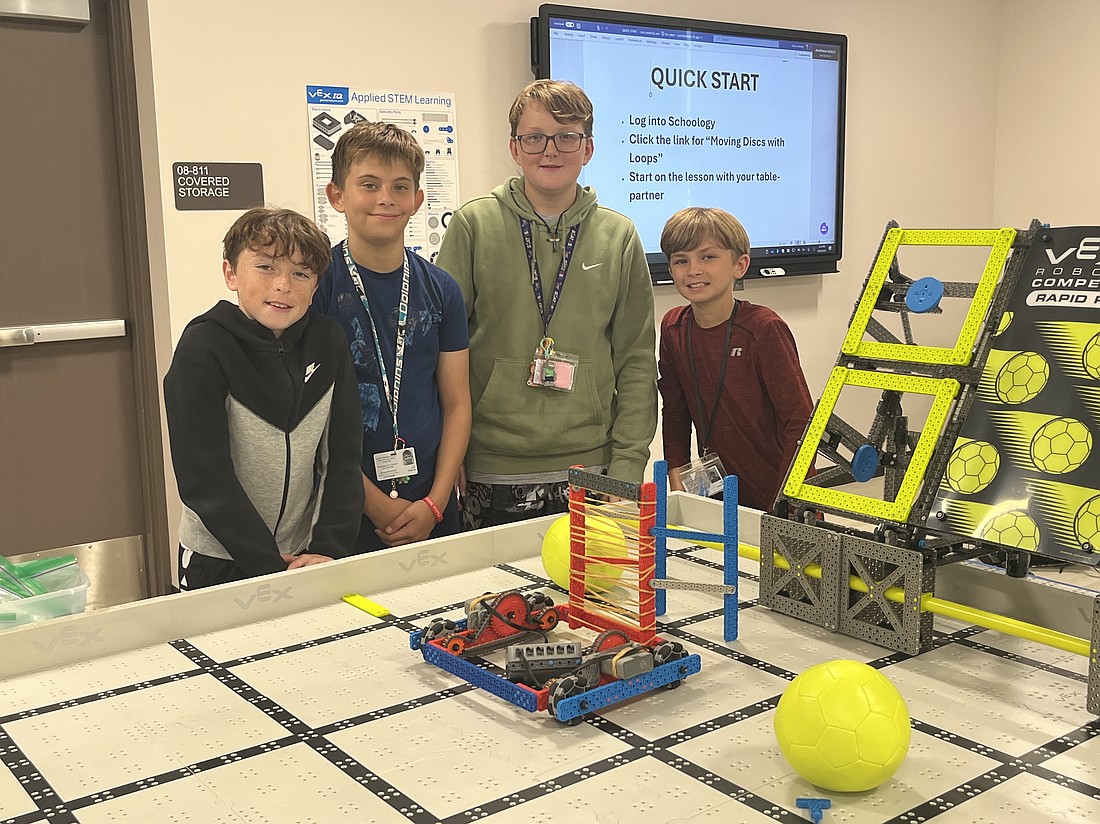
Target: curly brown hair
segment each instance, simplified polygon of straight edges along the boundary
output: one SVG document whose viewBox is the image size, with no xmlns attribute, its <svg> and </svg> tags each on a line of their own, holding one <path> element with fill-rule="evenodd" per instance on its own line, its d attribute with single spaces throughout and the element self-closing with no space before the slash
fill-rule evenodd
<svg viewBox="0 0 1100 824">
<path fill-rule="evenodd" d="M 331 245 L 328 236 L 310 219 L 292 210 L 272 207 L 259 207 L 249 210 L 237 219 L 223 238 L 223 258 L 235 266 L 239 255 L 246 249 L 257 251 L 269 249 L 275 258 L 286 257 L 296 261 L 318 276 L 326 270 L 331 260 Z"/>
</svg>

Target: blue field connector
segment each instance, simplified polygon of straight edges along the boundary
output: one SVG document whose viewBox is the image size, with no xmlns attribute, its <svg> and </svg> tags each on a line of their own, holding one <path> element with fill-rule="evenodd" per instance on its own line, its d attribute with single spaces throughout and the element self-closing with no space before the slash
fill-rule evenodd
<svg viewBox="0 0 1100 824">
<path fill-rule="evenodd" d="M 656 499 L 655 524 L 663 528 L 667 523 L 668 512 L 667 505 L 668 478 L 667 461 L 660 460 L 655 463 L 654 470 L 654 481 L 656 488 Z M 655 578 L 662 580 L 667 579 L 667 536 L 664 531 L 653 528 L 650 533 L 654 537 L 655 559 Z M 667 611 L 667 594 L 665 590 L 656 590 L 655 614 L 662 617 Z"/>
<path fill-rule="evenodd" d="M 723 584 L 735 586 L 738 584 L 739 566 L 739 540 L 738 523 L 739 479 L 733 475 L 729 475 L 724 478 L 723 504 L 724 528 L 721 540 L 723 544 Z M 737 639 L 739 630 L 739 596 L 736 592 L 723 595 L 723 631 L 724 641 L 729 642 Z"/>
</svg>

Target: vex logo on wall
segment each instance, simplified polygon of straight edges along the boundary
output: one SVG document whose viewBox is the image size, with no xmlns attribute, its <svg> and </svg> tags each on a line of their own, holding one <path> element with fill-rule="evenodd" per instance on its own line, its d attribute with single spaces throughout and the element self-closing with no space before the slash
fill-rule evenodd
<svg viewBox="0 0 1100 824">
<path fill-rule="evenodd" d="M 254 603 L 264 603 L 269 602 L 276 603 L 282 600 L 293 600 L 293 596 L 290 593 L 291 589 L 290 585 L 280 590 L 266 583 L 257 586 L 256 591 L 246 599 L 238 598 L 234 598 L 234 601 L 242 610 L 250 608 Z"/>
<path fill-rule="evenodd" d="M 347 105 L 349 98 L 349 87 L 306 85 L 307 97 L 307 102 L 314 104 L 324 104 Z"/>
<path fill-rule="evenodd" d="M 58 632 L 57 636 L 48 642 L 34 642 L 34 646 L 43 654 L 50 653 L 59 646 L 82 646 L 94 642 L 100 643 L 104 640 L 100 634 L 104 628 L 99 627 L 89 631 L 82 630 L 71 627 L 66 627 Z"/>
<path fill-rule="evenodd" d="M 446 556 L 447 552 L 432 553 L 426 548 L 418 551 L 415 557 L 408 562 L 398 562 L 400 567 L 404 572 L 409 573 L 416 567 L 433 567 L 437 565 L 447 565 Z"/>
</svg>

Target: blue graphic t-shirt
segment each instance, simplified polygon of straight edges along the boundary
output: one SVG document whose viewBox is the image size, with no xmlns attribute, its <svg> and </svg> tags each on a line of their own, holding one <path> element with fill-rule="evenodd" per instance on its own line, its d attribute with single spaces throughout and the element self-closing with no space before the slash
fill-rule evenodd
<svg viewBox="0 0 1100 824">
<path fill-rule="evenodd" d="M 460 289 L 450 275 L 406 249 L 410 267 L 409 300 L 402 377 L 398 411 L 400 436 L 416 453 L 418 471 L 409 484 L 397 486 L 402 498 L 415 500 L 429 493 L 435 474 L 436 456 L 441 438 L 442 418 L 436 375 L 439 353 L 467 349 L 469 342 L 465 307 Z M 393 449 L 393 426 L 390 405 L 386 397 L 367 312 L 348 271 L 340 244 L 333 248 L 332 263 L 323 276 L 313 299 L 313 308 L 338 320 L 347 337 L 359 387 L 363 428 L 363 471 L 372 482 L 388 492 L 391 482 L 377 482 L 373 455 Z M 379 274 L 359 265 L 359 275 L 368 298 L 388 378 L 393 387 L 398 308 L 401 294 L 402 269 Z"/>
</svg>

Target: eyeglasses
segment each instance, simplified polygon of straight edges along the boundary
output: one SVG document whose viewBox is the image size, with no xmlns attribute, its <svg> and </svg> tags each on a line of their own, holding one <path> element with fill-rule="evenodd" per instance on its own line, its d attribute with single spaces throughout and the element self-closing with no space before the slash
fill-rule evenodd
<svg viewBox="0 0 1100 824">
<path fill-rule="evenodd" d="M 529 154 L 539 154 L 545 151 L 548 141 L 552 141 L 559 153 L 572 153 L 578 151 L 587 136 L 583 133 L 571 132 L 564 132 L 553 135 L 549 135 L 538 133 L 532 133 L 513 136 L 523 152 Z"/>
</svg>

